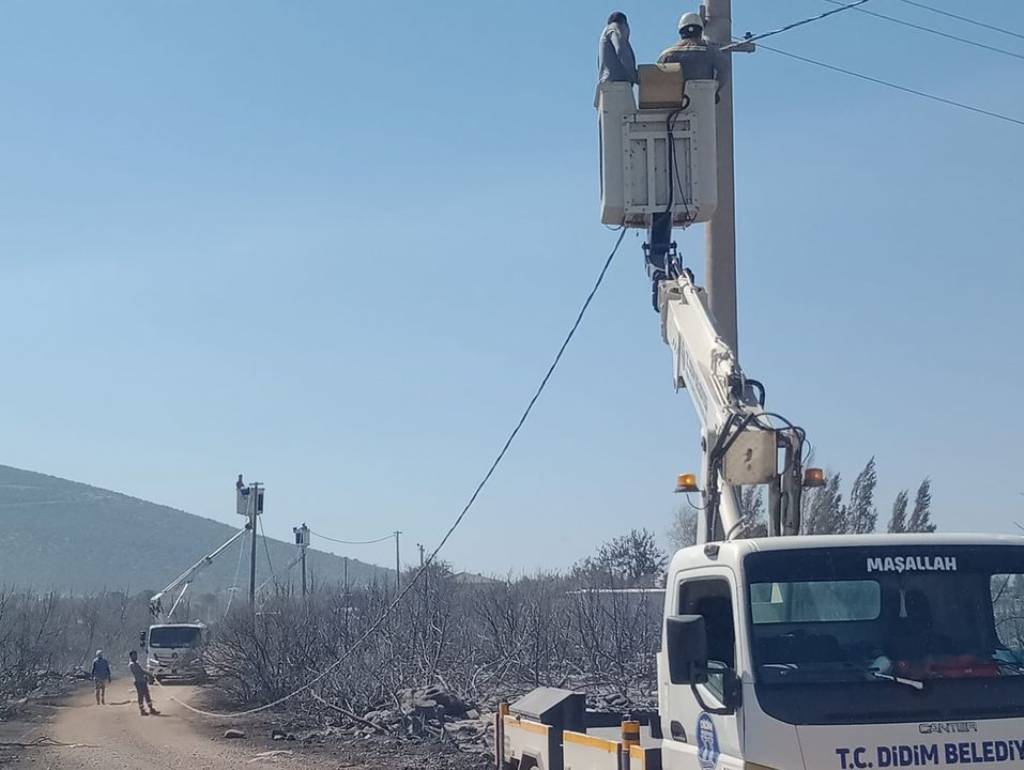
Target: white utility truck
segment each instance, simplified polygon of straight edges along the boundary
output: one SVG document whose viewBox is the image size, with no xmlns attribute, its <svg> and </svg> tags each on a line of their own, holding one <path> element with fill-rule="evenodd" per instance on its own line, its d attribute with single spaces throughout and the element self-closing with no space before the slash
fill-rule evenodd
<svg viewBox="0 0 1024 770">
<path fill-rule="evenodd" d="M 198 573 L 229 547 L 243 537 L 251 529 L 248 524 L 224 543 L 191 566 L 150 599 L 150 610 L 156 622 L 149 627 L 148 632 L 140 632 L 140 643 L 146 651 L 146 669 L 159 681 L 170 679 L 185 680 L 198 682 L 206 679 L 207 672 L 203 655 L 206 632 L 205 624 L 194 622 L 174 622 L 173 617 L 188 589 Z M 165 612 L 163 608 L 163 597 L 175 591 L 179 591 L 170 608 Z"/>
<path fill-rule="evenodd" d="M 708 219 L 715 205 L 715 185 L 705 171 L 714 164 L 700 154 L 714 151 L 714 82 L 683 83 L 677 66 L 641 67 L 638 110 L 629 84 L 603 83 L 598 94 L 602 145 L 602 219 L 609 224 L 651 228 L 646 252 L 664 339 L 672 350 L 674 386 L 688 390 L 701 422 L 702 474 L 679 476 L 677 490 L 701 495 L 697 545 L 676 552 L 667 571 L 661 648 L 657 655 L 658 712 L 611 716 L 586 712 L 581 694 L 549 689 L 536 690 L 496 717 L 496 766 L 501 770 L 683 770 L 870 770 L 919 767 L 1024 768 L 1024 537 L 969 535 L 800 536 L 802 489 L 824 483 L 819 469 L 804 469 L 804 430 L 764 408 L 764 386 L 744 375 L 734 352 L 718 333 L 704 294 L 676 256 L 670 227 Z M 748 540 L 737 500 L 741 486 L 767 486 L 768 536 Z M 621 735 L 608 737 L 607 726 L 623 718 Z"/>
<path fill-rule="evenodd" d="M 247 519 L 245 526 L 217 548 L 192 565 L 150 599 L 150 611 L 156 621 L 147 632 L 140 632 L 141 646 L 147 651 L 146 668 L 157 680 L 173 679 L 195 681 L 204 681 L 208 675 L 203 654 L 208 633 L 205 625 L 197 622 L 174 622 L 173 617 L 188 589 L 199 572 L 212 563 L 216 558 L 247 533 L 251 533 L 251 567 L 250 586 L 255 584 L 256 525 L 257 517 L 263 514 L 264 500 L 264 486 L 259 483 L 246 485 L 240 474 L 235 486 L 237 514 Z M 175 591 L 179 591 L 168 611 L 163 610 L 163 598 Z"/>
</svg>

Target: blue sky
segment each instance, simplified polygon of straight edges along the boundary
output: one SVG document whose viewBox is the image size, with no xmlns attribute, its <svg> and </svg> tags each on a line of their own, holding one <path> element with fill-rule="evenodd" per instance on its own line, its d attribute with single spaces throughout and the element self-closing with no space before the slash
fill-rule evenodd
<svg viewBox="0 0 1024 770">
<path fill-rule="evenodd" d="M 616 236 L 598 225 L 593 79 L 596 39 L 609 8 L 581 2 L 459 3 L 5 3 L 0 11 L 0 277 L 3 428 L 0 462 L 120 490 L 231 523 L 235 473 L 267 483 L 267 532 L 285 538 L 299 521 L 334 537 L 364 539 L 401 528 L 410 563 L 416 542 L 435 545 L 489 463 L 547 365 Z M 920 100 L 764 52 L 738 58 L 735 77 L 741 356 L 747 372 L 768 385 L 769 406 L 807 427 L 820 462 L 850 478 L 875 454 L 883 519 L 897 490 L 933 477 L 935 518 L 943 529 L 1009 531 L 1024 517 L 1019 380 L 1024 376 L 1020 324 L 1023 128 Z M 566 566 L 607 538 L 641 525 L 664 534 L 678 502 L 671 492 L 674 474 L 697 467 L 697 427 L 688 398 L 670 389 L 670 361 L 649 305 L 638 238 L 629 235 L 572 347 L 512 452 L 444 555 L 464 568 L 492 572 Z M 1024 62 L 849 13 L 773 38 L 780 47 L 1024 119 Z M 638 59 L 649 62 L 672 40 L 680 6 L 658 0 L 628 7 Z M 828 8 L 822 1 L 734 0 L 734 31 L 761 31 Z M 892 0 L 875 0 L 867 7 L 1024 53 L 1023 41 L 963 26 Z M 1024 6 L 995 0 L 971 6 L 980 19 L 1024 31 Z M 696 228 L 678 238 L 701 276 L 704 234 Z M 388 564 L 393 555 L 388 544 L 347 550 L 351 556 Z M 963 3 L 928 1 L 963 14 Z"/>
</svg>

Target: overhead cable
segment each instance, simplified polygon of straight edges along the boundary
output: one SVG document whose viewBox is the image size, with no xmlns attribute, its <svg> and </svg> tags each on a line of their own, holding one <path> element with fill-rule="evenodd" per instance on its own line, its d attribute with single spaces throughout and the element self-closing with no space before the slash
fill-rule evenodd
<svg viewBox="0 0 1024 770">
<path fill-rule="evenodd" d="M 1024 120 L 1001 113 L 985 109 L 888 81 L 779 49 L 761 44 L 760 48 L 789 58 L 880 85 L 899 91 L 968 111 L 1024 127 Z"/>
<path fill-rule="evenodd" d="M 904 4 L 925 10 L 929 12 L 950 18 L 985 29 L 997 32 L 1021 39 L 1024 39 L 1024 34 L 1010 30 L 1004 27 L 990 24 L 940 9 L 915 0 L 897 0 Z"/>
<path fill-rule="evenodd" d="M 263 527 L 262 518 L 257 517 L 259 523 L 260 535 L 264 548 L 265 555 L 267 560 L 268 567 L 272 577 L 276 579 L 276 574 L 273 567 L 268 542 Z"/>
<path fill-rule="evenodd" d="M 245 553 L 245 539 L 240 537 L 239 556 L 237 563 L 235 575 L 231 586 L 229 589 L 229 594 L 227 603 L 225 609 L 224 618 L 228 616 L 234 597 L 238 590 L 238 586 L 243 560 Z"/>
<path fill-rule="evenodd" d="M 866 9 L 859 8 L 855 9 L 860 13 L 892 23 L 982 49 L 1019 59 L 1024 60 L 1024 54 L 997 47 L 921 25 Z M 843 5 L 840 0 L 824 0 L 834 5 Z M 841 10 L 845 10 L 851 6 L 844 6 Z"/>
<path fill-rule="evenodd" d="M 583 303 L 575 319 L 547 370 L 514 427 L 507 437 L 488 469 L 439 543 L 405 586 L 362 635 L 357 638 L 337 659 L 315 676 L 291 692 L 264 705 L 233 713 L 218 713 L 201 710 L 172 696 L 173 700 L 194 713 L 215 718 L 233 718 L 257 713 L 274 707 L 310 689 L 343 663 L 378 630 L 413 588 L 428 569 L 464 519 L 495 472 L 530 415 L 536 403 L 559 365 L 564 353 L 580 325 L 607 272 L 627 232 L 624 227 L 603 265 L 592 288 Z"/>
<path fill-rule="evenodd" d="M 338 539 L 321 534 L 310 529 L 310 534 L 332 542 L 347 545 L 363 545 L 374 544 L 395 538 L 393 533 L 375 539 L 358 541 L 354 541 Z"/>
<path fill-rule="evenodd" d="M 856 0 L 855 2 L 844 4 L 840 3 L 841 7 L 804 19 L 786 25 L 777 29 L 755 35 L 748 32 L 743 39 L 722 48 L 722 52 L 732 50 L 742 45 L 773 36 L 828 17 L 857 7 L 869 1 L 867 0 Z"/>
</svg>

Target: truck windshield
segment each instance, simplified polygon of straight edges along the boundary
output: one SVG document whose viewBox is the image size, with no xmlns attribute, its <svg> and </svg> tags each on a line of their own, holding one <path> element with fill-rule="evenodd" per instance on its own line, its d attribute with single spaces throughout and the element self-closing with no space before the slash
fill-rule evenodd
<svg viewBox="0 0 1024 770">
<path fill-rule="evenodd" d="M 201 630 L 196 627 L 174 626 L 152 627 L 149 634 L 149 647 L 154 648 L 171 648 L 194 647 L 198 646 L 201 636 Z"/>
<path fill-rule="evenodd" d="M 807 549 L 794 559 L 792 552 L 772 551 L 750 554 L 746 560 L 751 645 L 759 700 L 769 713 L 793 723 L 869 722 L 1024 715 L 1024 547 L 1006 546 Z"/>
</svg>

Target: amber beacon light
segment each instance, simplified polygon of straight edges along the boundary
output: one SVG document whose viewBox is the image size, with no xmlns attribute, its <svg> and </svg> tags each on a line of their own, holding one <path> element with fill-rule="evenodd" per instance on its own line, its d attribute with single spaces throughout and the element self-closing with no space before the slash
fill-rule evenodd
<svg viewBox="0 0 1024 770">
<path fill-rule="evenodd" d="M 690 493 L 699 491 L 696 475 L 691 473 L 686 473 L 678 475 L 675 491 L 677 493 Z"/>
<path fill-rule="evenodd" d="M 816 488 L 825 486 L 825 475 L 823 469 L 814 467 L 805 469 L 803 480 L 803 487 L 808 488 Z"/>
</svg>

